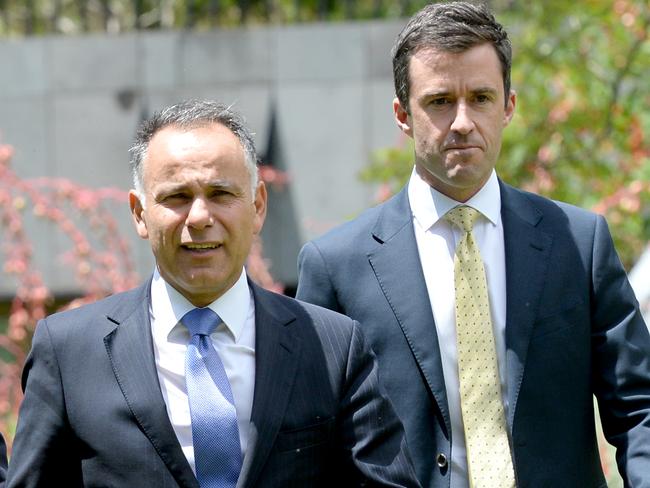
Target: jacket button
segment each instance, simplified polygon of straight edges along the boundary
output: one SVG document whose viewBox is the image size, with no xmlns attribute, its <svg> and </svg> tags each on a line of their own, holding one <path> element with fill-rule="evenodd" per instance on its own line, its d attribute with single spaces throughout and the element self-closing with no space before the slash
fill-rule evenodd
<svg viewBox="0 0 650 488">
<path fill-rule="evenodd" d="M 436 458 L 436 461 L 439 468 L 444 468 L 446 467 L 448 463 L 446 455 L 443 453 L 439 453 Z"/>
</svg>

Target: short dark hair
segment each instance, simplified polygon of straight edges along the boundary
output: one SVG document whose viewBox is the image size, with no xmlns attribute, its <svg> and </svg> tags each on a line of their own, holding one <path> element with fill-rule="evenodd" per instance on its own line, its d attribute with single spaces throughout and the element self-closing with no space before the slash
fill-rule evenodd
<svg viewBox="0 0 650 488">
<path fill-rule="evenodd" d="M 428 47 L 449 52 L 462 52 L 480 44 L 489 43 L 494 47 L 501 64 L 506 105 L 511 84 L 512 47 L 506 31 L 496 20 L 486 5 L 459 2 L 429 4 L 414 15 L 400 33 L 397 38 L 392 50 L 393 71 L 396 96 L 404 109 L 409 112 L 409 60 L 419 49 Z"/>
<path fill-rule="evenodd" d="M 238 138 L 244 152 L 246 165 L 251 177 L 252 194 L 255 195 L 258 178 L 257 167 L 257 157 L 252 134 L 246 125 L 243 117 L 228 106 L 209 100 L 202 100 L 190 99 L 165 108 L 157 112 L 141 123 L 137 131 L 134 143 L 130 149 L 131 157 L 131 171 L 135 190 L 144 198 L 143 179 L 143 162 L 146 156 L 150 141 L 157 132 L 169 126 L 175 126 L 185 130 L 204 126 L 215 123 L 225 126 Z"/>
</svg>

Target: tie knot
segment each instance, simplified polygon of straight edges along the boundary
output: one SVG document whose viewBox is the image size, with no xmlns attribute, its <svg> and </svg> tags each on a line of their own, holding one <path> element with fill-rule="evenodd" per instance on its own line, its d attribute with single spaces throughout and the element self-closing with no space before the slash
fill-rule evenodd
<svg viewBox="0 0 650 488">
<path fill-rule="evenodd" d="M 205 307 L 207 308 L 195 308 L 184 315 L 181 321 L 187 328 L 192 336 L 199 335 L 210 335 L 221 322 L 220 318 L 212 309 Z"/>
<path fill-rule="evenodd" d="M 444 218 L 452 224 L 466 232 L 471 232 L 474 224 L 480 213 L 479 211 L 471 207 L 462 205 L 454 208 L 445 214 Z"/>
</svg>

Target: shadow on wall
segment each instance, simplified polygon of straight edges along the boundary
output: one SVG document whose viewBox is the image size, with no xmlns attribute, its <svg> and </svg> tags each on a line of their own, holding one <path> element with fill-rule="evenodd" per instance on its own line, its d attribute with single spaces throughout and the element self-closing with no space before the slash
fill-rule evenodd
<svg viewBox="0 0 650 488">
<path fill-rule="evenodd" d="M 270 270 L 275 279 L 284 284 L 284 293 L 291 296 L 295 295 L 297 275 L 297 266 L 296 262 L 301 244 L 299 227 L 290 185 L 288 183 L 291 177 L 287 173 L 287 168 L 283 146 L 283 139 L 279 131 L 278 115 L 275 101 L 271 101 L 267 144 L 264 154 L 260 155 L 260 171 L 263 180 L 267 182 L 268 198 L 269 202 L 266 221 L 261 234 L 266 256 L 269 261 Z M 269 170 L 276 178 L 270 177 Z"/>
</svg>

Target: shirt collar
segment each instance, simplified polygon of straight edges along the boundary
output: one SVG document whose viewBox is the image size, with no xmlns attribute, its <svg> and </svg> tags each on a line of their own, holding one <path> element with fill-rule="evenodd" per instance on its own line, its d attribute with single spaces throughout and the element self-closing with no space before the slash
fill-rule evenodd
<svg viewBox="0 0 650 488">
<path fill-rule="evenodd" d="M 156 323 L 156 332 L 169 337 L 184 315 L 195 307 L 180 293 L 164 280 L 156 267 L 153 277 L 151 287 L 151 313 Z M 242 270 L 240 276 L 234 285 L 220 297 L 207 306 L 217 313 L 237 342 L 239 340 L 252 303 L 251 294 L 247 280 L 246 273 Z M 184 326 L 181 325 L 182 329 L 186 330 Z"/>
<path fill-rule="evenodd" d="M 500 218 L 501 201 L 499 185 L 495 170 L 493 170 L 488 180 L 478 192 L 465 203 L 461 203 L 454 200 L 434 189 L 425 181 L 421 178 L 414 166 L 408 185 L 408 196 L 413 216 L 423 230 L 428 230 L 440 220 L 448 211 L 457 206 L 463 205 L 471 206 L 480 212 L 493 225 L 497 225 Z"/>
</svg>

